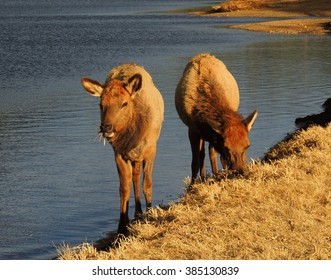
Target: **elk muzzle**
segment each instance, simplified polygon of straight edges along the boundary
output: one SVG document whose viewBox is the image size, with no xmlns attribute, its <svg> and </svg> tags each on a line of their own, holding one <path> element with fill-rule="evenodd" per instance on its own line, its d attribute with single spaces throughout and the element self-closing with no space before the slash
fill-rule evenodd
<svg viewBox="0 0 331 280">
<path fill-rule="evenodd" d="M 103 137 L 107 138 L 108 139 L 112 138 L 113 137 L 115 133 L 114 128 L 112 124 L 107 123 L 105 124 L 101 124 L 100 129 L 100 133 L 102 133 Z"/>
</svg>

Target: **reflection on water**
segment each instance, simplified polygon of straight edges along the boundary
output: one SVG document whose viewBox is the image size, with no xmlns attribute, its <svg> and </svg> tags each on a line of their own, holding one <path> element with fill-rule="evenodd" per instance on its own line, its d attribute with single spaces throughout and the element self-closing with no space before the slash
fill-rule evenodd
<svg viewBox="0 0 331 280">
<path fill-rule="evenodd" d="M 250 154 L 254 157 L 260 157 L 270 145 L 281 139 L 286 133 L 294 129 L 294 118 L 321 111 L 320 107 L 323 102 L 330 94 L 331 81 L 329 80 L 331 69 L 331 54 L 327 50 L 329 44 L 330 38 L 310 37 L 300 37 L 284 36 L 280 41 L 258 43 L 247 46 L 240 55 L 236 57 L 237 65 L 241 65 L 239 69 L 235 68 L 236 75 L 241 91 L 241 104 L 250 107 L 257 103 L 258 108 L 260 113 L 259 120 L 254 128 L 264 130 L 260 137 L 254 141 L 258 144 Z M 265 128 L 271 132 L 266 134 Z"/>
<path fill-rule="evenodd" d="M 6 3 L 0 14 L 0 34 L 2 41 L 0 48 L 0 75 L 2 82 L 0 86 L 0 183 L 0 259 L 30 259 L 51 258 L 55 251 L 53 245 L 64 241 L 73 244 L 100 239 L 108 232 L 116 229 L 119 209 L 118 179 L 111 146 L 98 143 L 97 136 L 99 122 L 98 101 L 87 96 L 80 84 L 80 77 L 86 75 L 102 81 L 110 69 L 119 64 L 133 61 L 144 66 L 151 74 L 165 101 L 165 119 L 159 142 L 154 172 L 154 204 L 165 204 L 176 199 L 183 190 L 183 179 L 190 174 L 190 162 L 191 158 L 187 130 L 178 118 L 174 105 L 174 92 L 176 85 L 189 58 L 197 53 L 211 52 L 224 61 L 237 80 L 241 93 L 240 113 L 246 116 L 256 108 L 260 111 L 250 135 L 252 144 L 247 157 L 260 158 L 267 149 L 293 129 L 295 118 L 320 111 L 320 106 L 330 94 L 331 54 L 329 50 L 331 38 L 327 36 L 282 36 L 213 27 L 227 24 L 244 19 L 223 19 L 203 18 L 179 14 L 175 15 L 142 12 L 158 6 L 160 10 L 175 9 L 179 3 L 149 0 L 133 2 L 113 1 L 82 1 L 78 7 L 74 2 L 59 1 L 50 8 L 47 1 L 37 9 L 34 1 L 16 1 Z M 182 1 L 181 6 L 194 6 L 203 1 Z M 23 12 L 27 9 L 32 9 L 32 13 Z"/>
</svg>

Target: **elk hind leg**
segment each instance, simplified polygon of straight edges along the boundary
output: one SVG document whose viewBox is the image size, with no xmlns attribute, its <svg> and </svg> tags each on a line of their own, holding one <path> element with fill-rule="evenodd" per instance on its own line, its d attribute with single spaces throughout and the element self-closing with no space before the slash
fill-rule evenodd
<svg viewBox="0 0 331 280">
<path fill-rule="evenodd" d="M 214 146 L 210 143 L 209 144 L 209 156 L 212 169 L 212 172 L 214 175 L 217 174 L 218 170 L 218 157 L 217 159 L 218 154 L 217 151 L 216 151 Z"/>
<path fill-rule="evenodd" d="M 152 186 L 153 188 L 152 175 L 153 169 L 155 156 L 156 152 L 156 145 L 152 147 L 151 147 L 148 154 L 147 158 L 143 161 L 143 191 L 145 196 L 146 204 L 146 209 L 148 210 L 152 205 Z"/>
</svg>

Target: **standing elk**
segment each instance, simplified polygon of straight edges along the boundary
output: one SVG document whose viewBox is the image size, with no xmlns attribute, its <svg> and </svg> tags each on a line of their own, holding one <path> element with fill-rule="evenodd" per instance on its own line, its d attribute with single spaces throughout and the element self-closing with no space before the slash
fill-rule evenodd
<svg viewBox="0 0 331 280">
<path fill-rule="evenodd" d="M 205 168 L 204 164 L 205 152 L 204 141 L 209 141 L 209 153 L 213 174 L 218 173 L 217 158 L 217 153 L 221 154 L 221 162 L 224 169 L 236 170 L 240 173 L 246 172 L 246 151 L 250 145 L 248 134 L 257 116 L 256 110 L 245 119 L 237 112 L 239 105 L 239 91 L 238 86 L 234 78 L 223 63 L 215 57 L 209 54 L 201 54 L 192 58 L 190 62 L 187 64 L 182 77 L 177 86 L 175 96 L 175 103 L 178 114 L 184 124 L 188 126 L 190 143 L 192 152 L 192 184 L 198 178 L 199 169 L 201 178 L 205 177 Z"/>
<path fill-rule="evenodd" d="M 132 183 L 134 187 L 135 201 L 135 215 L 136 217 L 142 214 L 140 198 L 140 176 L 143 168 L 143 181 L 142 186 L 146 202 L 146 207 L 150 208 L 152 204 L 152 172 L 157 146 L 157 141 L 159 137 L 164 116 L 164 105 L 162 96 L 154 84 L 152 79 L 148 72 L 138 65 L 132 64 L 124 64 L 113 69 L 109 73 L 104 84 L 98 82 L 85 77 L 81 79 L 82 84 L 86 91 L 92 95 L 100 98 L 101 125 L 99 134 L 111 144 L 113 148 L 120 182 L 120 219 L 118 227 L 118 233 L 127 234 L 129 221 L 128 210 L 130 195 L 130 190 Z"/>
</svg>

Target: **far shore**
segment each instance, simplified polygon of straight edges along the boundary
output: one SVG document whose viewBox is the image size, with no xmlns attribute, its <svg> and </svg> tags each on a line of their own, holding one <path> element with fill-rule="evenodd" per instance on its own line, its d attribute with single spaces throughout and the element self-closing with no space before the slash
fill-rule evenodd
<svg viewBox="0 0 331 280">
<path fill-rule="evenodd" d="M 259 31 L 273 33 L 302 34 L 317 34 L 322 35 L 327 34 L 331 34 L 331 1 L 327 0 L 249 0 L 230 0 L 219 5 L 211 7 L 209 10 L 195 11 L 189 13 L 201 16 L 226 17 L 248 17 L 271 18 L 280 18 L 279 20 L 275 20 L 255 23 L 244 24 L 229 26 L 231 28 L 235 28 L 244 29 L 252 31 Z"/>
</svg>

